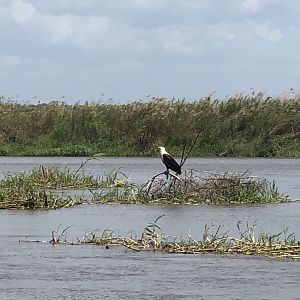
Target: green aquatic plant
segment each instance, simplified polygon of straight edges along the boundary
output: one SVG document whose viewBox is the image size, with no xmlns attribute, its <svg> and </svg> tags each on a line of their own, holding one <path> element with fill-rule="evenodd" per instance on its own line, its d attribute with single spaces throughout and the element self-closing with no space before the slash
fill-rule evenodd
<svg viewBox="0 0 300 300">
<path fill-rule="evenodd" d="M 6 174 L 4 178 L 0 181 L 0 209 L 43 209 L 67 207 L 84 203 L 91 203 L 92 199 L 85 199 L 72 196 L 63 197 L 52 191 L 55 189 L 63 189 L 67 188 L 78 189 L 98 189 L 100 194 L 102 190 L 109 194 L 106 197 L 107 199 L 110 195 L 119 198 L 119 189 L 129 190 L 132 184 L 126 176 L 121 172 L 112 171 L 108 174 L 101 177 L 96 177 L 79 173 L 80 167 L 76 172 L 72 172 L 67 168 L 62 170 L 54 166 L 45 167 L 41 166 L 29 172 L 24 172 L 12 174 Z M 127 195 L 124 191 L 124 196 Z"/>
<path fill-rule="evenodd" d="M 41 166 L 30 171 L 13 174 L 7 174 L 0 182 L 0 208 L 55 208 L 85 203 L 94 204 L 114 203 L 119 204 L 207 204 L 220 205 L 229 204 L 276 203 L 288 201 L 288 197 L 278 192 L 275 182 L 270 183 L 266 180 L 251 176 L 247 174 L 213 174 L 206 176 L 194 170 L 187 171 L 179 177 L 170 174 L 168 180 L 163 172 L 155 176 L 150 180 L 138 188 L 128 178 L 124 173 L 114 171 L 101 177 L 96 177 L 79 173 L 80 167 L 75 173 L 66 168 L 62 170 L 52 166 L 45 167 Z M 54 192 L 55 189 L 67 189 L 65 188 L 84 191 L 89 190 L 91 197 L 86 197 L 83 192 L 79 198 L 71 195 L 63 197 Z"/>
<path fill-rule="evenodd" d="M 78 204 L 82 203 L 82 199 L 73 199 L 70 197 L 62 197 L 54 194 L 44 189 L 39 189 L 35 186 L 29 185 L 11 188 L 0 188 L 0 209 L 54 209 L 72 206 Z"/>
<path fill-rule="evenodd" d="M 0 188 L 14 187 L 32 185 L 37 187 L 48 188 L 89 188 L 112 187 L 116 186 L 120 187 L 129 185 L 129 181 L 125 174 L 117 171 L 113 171 L 108 174 L 101 177 L 97 176 L 87 175 L 83 173 L 79 173 L 78 170 L 75 172 L 70 171 L 70 169 L 66 167 L 63 170 L 55 166 L 40 166 L 36 168 L 29 172 L 25 172 L 10 174 L 6 174 L 4 178 L 0 183 Z"/>
</svg>

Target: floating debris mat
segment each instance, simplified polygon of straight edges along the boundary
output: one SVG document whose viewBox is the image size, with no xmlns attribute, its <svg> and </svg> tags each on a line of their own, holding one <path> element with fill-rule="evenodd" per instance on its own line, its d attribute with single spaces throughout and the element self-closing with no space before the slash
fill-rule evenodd
<svg viewBox="0 0 300 300">
<path fill-rule="evenodd" d="M 153 222 L 147 225 L 140 237 L 126 236 L 115 236 L 113 231 L 106 229 L 99 235 L 99 228 L 86 234 L 75 242 L 66 240 L 67 227 L 60 233 L 57 231 L 52 231 L 52 238 L 50 241 L 32 240 L 28 237 L 24 240 L 20 240 L 20 242 L 26 242 L 49 243 L 53 245 L 57 245 L 61 244 L 68 245 L 98 245 L 106 247 L 108 249 L 113 246 L 121 246 L 134 251 L 147 251 L 171 253 L 194 254 L 208 253 L 212 254 L 231 255 L 243 255 L 262 256 L 275 258 L 300 260 L 300 242 L 295 240 L 295 234 L 287 234 L 287 229 L 283 229 L 280 233 L 271 235 L 263 233 L 255 234 L 254 229 L 256 225 L 248 225 L 242 226 L 242 222 L 238 222 L 237 226 L 239 233 L 237 237 L 235 237 L 220 233 L 220 225 L 212 233 L 212 227 L 205 225 L 204 232 L 201 240 L 194 240 L 190 234 L 186 240 L 173 237 L 173 241 L 168 241 L 161 229 L 156 223 L 160 217 Z M 244 231 L 242 227 L 245 227 Z"/>
</svg>

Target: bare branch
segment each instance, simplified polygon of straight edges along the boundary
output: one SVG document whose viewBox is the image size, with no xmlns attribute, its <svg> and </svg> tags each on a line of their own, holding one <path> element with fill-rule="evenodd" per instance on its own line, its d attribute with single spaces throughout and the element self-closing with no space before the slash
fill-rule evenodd
<svg viewBox="0 0 300 300">
<path fill-rule="evenodd" d="M 191 145 L 188 151 L 186 156 L 184 158 L 180 163 L 180 167 L 182 167 L 186 161 L 189 156 L 199 137 L 201 133 L 199 132 L 194 140 L 193 140 Z M 185 151 L 186 146 L 185 144 L 184 149 Z"/>
</svg>

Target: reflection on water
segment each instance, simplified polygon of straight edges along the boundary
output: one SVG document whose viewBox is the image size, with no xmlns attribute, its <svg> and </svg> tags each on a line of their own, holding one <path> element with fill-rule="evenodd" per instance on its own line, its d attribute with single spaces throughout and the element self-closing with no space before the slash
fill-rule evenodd
<svg viewBox="0 0 300 300">
<path fill-rule="evenodd" d="M 104 299 L 186 299 L 297 299 L 300 294 L 299 282 L 300 274 L 299 262 L 240 256 L 236 257 L 227 257 L 212 255 L 171 255 L 159 253 L 137 253 L 120 248 L 106 249 L 94 246 L 52 246 L 48 244 L 18 243 L 28 234 L 32 239 L 51 240 L 51 230 L 62 229 L 72 225 L 68 232 L 68 239 L 81 238 L 86 232 L 98 228 L 115 230 L 115 234 L 126 234 L 132 231 L 137 234 L 141 233 L 145 225 L 164 213 L 166 215 L 158 222 L 167 236 L 185 236 L 190 232 L 194 238 L 200 238 L 205 224 L 223 225 L 222 231 L 236 232 L 235 225 L 237 221 L 253 223 L 257 218 L 257 229 L 272 233 L 280 232 L 286 226 L 300 240 L 300 202 L 284 204 L 216 207 L 212 206 L 156 205 L 106 205 L 96 206 L 84 205 L 66 209 L 46 211 L 0 211 L 0 299 Z M 252 174 L 276 180 L 281 191 L 293 195 L 293 199 L 298 199 L 300 195 L 298 186 L 300 170 L 300 161 L 295 159 L 191 159 L 188 166 L 210 172 L 230 170 L 234 172 L 249 170 Z M 130 175 L 136 183 L 141 183 L 163 168 L 159 159 L 127 158 L 104 158 L 87 163 L 85 167 L 86 172 L 100 175 L 121 167 L 123 172 Z M 67 164 L 75 171 L 84 159 L 76 158 L 0 158 L 1 172 L 30 171 L 34 166 L 52 164 L 63 167 Z"/>
</svg>

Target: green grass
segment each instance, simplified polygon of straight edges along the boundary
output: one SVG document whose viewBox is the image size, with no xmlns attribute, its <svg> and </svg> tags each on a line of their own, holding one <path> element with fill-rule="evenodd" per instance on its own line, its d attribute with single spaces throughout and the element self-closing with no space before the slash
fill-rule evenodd
<svg viewBox="0 0 300 300">
<path fill-rule="evenodd" d="M 138 188 L 128 180 L 125 174 L 114 171 L 102 177 L 96 177 L 76 172 L 72 172 L 68 169 L 61 170 L 53 166 L 45 167 L 41 166 L 32 170 L 33 171 L 6 175 L 0 182 L 0 208 L 34 209 L 39 208 L 56 208 L 70 206 L 84 203 L 95 204 L 113 203 L 119 204 L 201 204 L 222 205 L 272 203 L 288 202 L 288 197 L 279 193 L 275 182 L 270 183 L 265 180 L 244 174 L 214 174 L 204 177 L 196 171 L 185 172 L 178 180 L 171 176 L 166 180 L 166 175 L 156 176 Z M 77 198 L 73 196 L 63 197 L 53 192 L 54 189 L 66 189 L 89 190 L 93 196 L 88 198 L 81 197 Z"/>
<path fill-rule="evenodd" d="M 0 188 L 0 208 L 3 209 L 53 209 L 71 206 L 81 203 L 79 200 L 73 199 L 69 197 L 61 197 L 45 191 L 45 189 L 39 189 L 35 186 L 27 185 L 23 186 Z"/>
<path fill-rule="evenodd" d="M 249 95 L 241 94 L 223 99 L 214 99 L 210 97 L 206 97 L 196 100 L 153 98 L 147 101 L 138 101 L 127 104 L 77 103 L 73 105 L 54 101 L 48 104 L 30 105 L 22 105 L 0 96 L 0 155 L 39 156 L 157 156 L 157 146 L 164 145 L 174 155 L 180 155 L 184 145 L 192 142 L 195 137 L 199 136 L 190 156 L 281 157 L 300 157 L 300 98 L 268 97 L 259 93 Z"/>
<path fill-rule="evenodd" d="M 41 166 L 34 169 L 30 172 L 24 172 L 13 174 L 6 174 L 4 178 L 0 183 L 0 188 L 5 188 L 25 186 L 33 186 L 43 188 L 93 188 L 121 186 L 127 186 L 129 183 L 126 177 L 122 173 L 113 171 L 109 174 L 102 177 L 97 177 L 90 175 L 83 174 L 78 172 L 71 172 L 68 168 L 64 168 L 64 170 L 58 169 L 60 168 L 54 166 L 50 166 L 46 167 Z M 118 178 L 120 174 L 122 178 Z"/>
<path fill-rule="evenodd" d="M 111 173 L 101 177 L 96 177 L 80 173 L 72 172 L 68 169 L 61 170 L 57 167 L 51 166 L 45 167 L 41 166 L 34 169 L 30 172 L 24 172 L 13 174 L 6 174 L 0 183 L 0 209 L 38 209 L 61 208 L 80 204 L 90 202 L 88 199 L 77 198 L 69 196 L 65 197 L 60 196 L 50 191 L 54 189 L 70 188 L 77 189 L 94 189 L 103 188 L 107 189 L 112 188 L 125 188 L 132 185 L 122 173 L 113 171 Z"/>
</svg>

